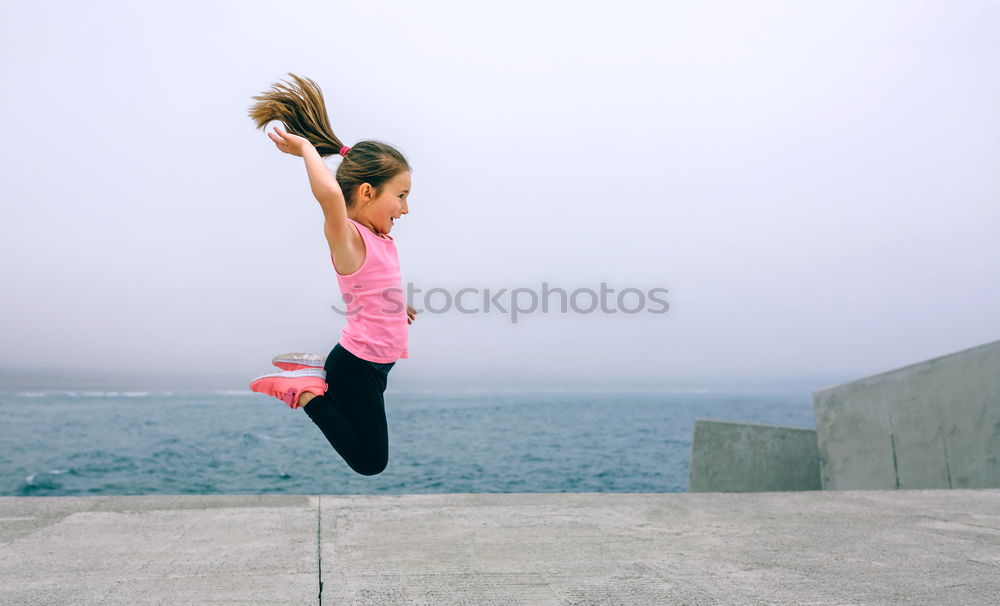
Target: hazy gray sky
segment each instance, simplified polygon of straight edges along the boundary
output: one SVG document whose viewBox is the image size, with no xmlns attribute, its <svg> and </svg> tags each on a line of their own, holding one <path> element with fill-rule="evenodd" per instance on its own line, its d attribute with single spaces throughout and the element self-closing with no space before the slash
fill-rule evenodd
<svg viewBox="0 0 1000 606">
<path fill-rule="evenodd" d="M 414 166 L 410 213 L 394 227 L 405 281 L 421 288 L 600 288 L 668 288 L 668 314 L 526 314 L 514 325 L 507 314 L 422 314 L 410 329 L 410 358 L 396 365 L 391 386 L 488 382 L 648 380 L 709 382 L 720 377 L 862 376 L 1000 339 L 1000 71 L 1000 4 L 993 2 L 502 2 L 489 9 L 475 2 L 319 2 L 42 2 L 9 4 L 0 27 L 6 82 L 0 104 L 6 120 L 0 278 L 3 282 L 0 367 L 216 373 L 238 379 L 268 372 L 271 355 L 288 351 L 329 352 L 345 321 L 328 307 L 340 301 L 335 276 L 301 159 L 281 154 L 246 116 L 251 97 L 291 71 L 312 78 L 323 87 L 334 130 L 345 142 L 379 138 L 400 147 Z"/>
</svg>

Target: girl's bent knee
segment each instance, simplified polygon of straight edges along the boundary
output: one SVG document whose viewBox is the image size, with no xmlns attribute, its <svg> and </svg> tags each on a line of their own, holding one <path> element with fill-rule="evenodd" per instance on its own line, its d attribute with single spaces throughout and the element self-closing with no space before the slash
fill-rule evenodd
<svg viewBox="0 0 1000 606">
<path fill-rule="evenodd" d="M 361 465 L 352 467 L 358 474 L 366 476 L 373 476 L 381 473 L 387 468 L 387 460 L 383 460 L 381 461 L 376 461 L 369 464 Z"/>
</svg>

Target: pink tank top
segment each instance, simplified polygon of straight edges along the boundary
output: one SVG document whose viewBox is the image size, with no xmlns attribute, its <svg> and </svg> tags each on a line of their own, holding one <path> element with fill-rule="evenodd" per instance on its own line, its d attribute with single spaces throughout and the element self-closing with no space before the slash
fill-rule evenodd
<svg viewBox="0 0 1000 606">
<path fill-rule="evenodd" d="M 408 356 L 408 332 L 406 298 L 403 290 L 397 249 L 394 240 L 389 236 L 379 237 L 363 225 L 350 219 L 361 235 L 366 249 L 365 260 L 358 270 L 348 275 L 337 274 L 338 284 L 346 307 L 347 325 L 343 328 L 340 343 L 349 352 L 362 359 L 379 363 L 389 363 Z"/>
</svg>

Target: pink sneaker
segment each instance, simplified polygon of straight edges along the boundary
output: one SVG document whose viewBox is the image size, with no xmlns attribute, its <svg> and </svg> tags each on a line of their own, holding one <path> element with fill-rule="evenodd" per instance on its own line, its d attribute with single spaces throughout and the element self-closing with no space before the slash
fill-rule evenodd
<svg viewBox="0 0 1000 606">
<path fill-rule="evenodd" d="M 318 396 L 325 394 L 327 388 L 324 371 L 311 368 L 292 371 L 286 371 L 264 375 L 256 378 L 249 384 L 252 391 L 276 397 L 293 409 L 298 408 L 298 401 L 301 393 L 308 391 Z"/>
<path fill-rule="evenodd" d="M 276 356 L 272 359 L 272 363 L 277 367 L 288 371 L 299 370 L 309 368 L 313 368 L 324 369 L 325 361 L 325 357 L 316 354 L 308 353 L 288 353 Z"/>
</svg>

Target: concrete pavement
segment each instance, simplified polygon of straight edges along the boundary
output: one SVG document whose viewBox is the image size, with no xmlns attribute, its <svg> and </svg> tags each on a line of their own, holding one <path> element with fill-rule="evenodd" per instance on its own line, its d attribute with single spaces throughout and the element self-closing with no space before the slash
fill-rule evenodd
<svg viewBox="0 0 1000 606">
<path fill-rule="evenodd" d="M 574 604 L 794 604 L 798 605 L 897 604 L 1000 604 L 1000 489 L 967 490 L 640 494 L 464 494 L 384 496 L 165 496 L 0 498 L 0 604 L 373 604 L 565 605 Z"/>
</svg>

